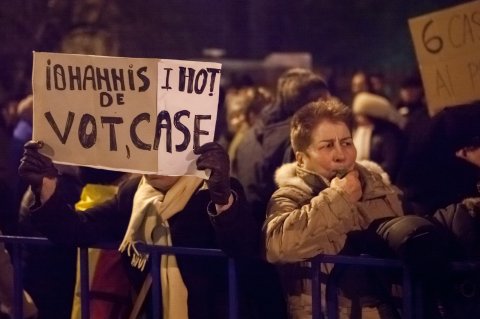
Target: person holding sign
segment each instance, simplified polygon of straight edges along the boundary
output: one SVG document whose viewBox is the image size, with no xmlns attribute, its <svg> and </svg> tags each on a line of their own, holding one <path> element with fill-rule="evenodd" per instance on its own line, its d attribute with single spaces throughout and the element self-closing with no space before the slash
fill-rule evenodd
<svg viewBox="0 0 480 319">
<path fill-rule="evenodd" d="M 137 243 L 206 248 L 219 248 L 231 256 L 251 256 L 257 253 L 258 242 L 255 223 L 247 208 L 243 190 L 238 181 L 229 176 L 230 163 L 226 152 L 218 143 L 208 142 L 194 151 L 198 156 L 196 163 L 198 170 L 212 170 L 207 181 L 195 176 L 178 176 L 144 175 L 129 179 L 120 186 L 118 193 L 113 199 L 78 214 L 64 202 L 62 195 L 64 190 L 57 177 L 58 173 L 49 158 L 39 153 L 42 142 L 29 141 L 25 146 L 25 151 L 19 169 L 20 176 L 30 184 L 37 200 L 32 207 L 31 218 L 34 225 L 54 242 L 63 244 L 90 245 L 101 242 L 122 241 L 119 249 L 129 258 L 132 266 L 131 277 L 134 285 L 138 290 L 143 283 L 144 289 L 152 282 L 144 279 L 148 265 L 148 254 L 140 252 L 135 248 Z M 199 318 L 227 318 L 227 260 L 192 256 L 163 255 L 161 259 L 161 286 L 163 319 Z"/>
</svg>

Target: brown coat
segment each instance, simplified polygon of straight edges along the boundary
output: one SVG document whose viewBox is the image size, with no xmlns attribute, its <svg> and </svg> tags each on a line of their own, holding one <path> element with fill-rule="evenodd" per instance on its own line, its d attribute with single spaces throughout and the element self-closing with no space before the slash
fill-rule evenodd
<svg viewBox="0 0 480 319">
<path fill-rule="evenodd" d="M 264 231 L 266 243 L 266 257 L 271 263 L 286 264 L 280 267 L 289 301 L 289 313 L 294 318 L 311 318 L 311 284 L 309 279 L 303 275 L 301 270 L 309 267 L 310 263 L 304 261 L 319 254 L 336 254 L 343 248 L 348 231 L 366 229 L 372 221 L 380 218 L 400 216 L 403 212 L 397 189 L 383 181 L 381 175 L 358 164 L 357 167 L 363 188 L 363 194 L 361 200 L 354 204 L 349 203 L 341 192 L 328 187 L 321 177 L 297 167 L 296 163 L 289 163 L 279 168 L 276 173 L 276 181 L 279 187 L 270 200 L 267 211 L 267 218 L 264 225 Z M 328 274 L 332 267 L 324 265 L 321 270 Z M 345 304 L 340 300 L 341 305 Z"/>
</svg>

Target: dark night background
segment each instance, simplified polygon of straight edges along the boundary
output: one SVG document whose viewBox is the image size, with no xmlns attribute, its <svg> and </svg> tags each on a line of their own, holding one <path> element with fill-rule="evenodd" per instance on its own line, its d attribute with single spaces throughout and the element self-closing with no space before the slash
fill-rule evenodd
<svg viewBox="0 0 480 319">
<path fill-rule="evenodd" d="M 205 48 L 220 48 L 225 50 L 224 58 L 238 60 L 261 60 L 271 52 L 303 51 L 311 53 L 315 67 L 327 69 L 338 78 L 347 78 L 356 69 L 363 68 L 384 73 L 391 82 L 416 68 L 416 61 L 408 27 L 408 19 L 469 1 L 441 0 L 366 0 L 358 1 L 336 0 L 235 0 L 228 1 L 210 0 L 30 0 L 0 0 L 0 75 L 0 101 L 16 96 L 23 96 L 29 89 L 31 74 L 32 50 L 141 57 L 184 59 L 200 59 Z"/>
</svg>

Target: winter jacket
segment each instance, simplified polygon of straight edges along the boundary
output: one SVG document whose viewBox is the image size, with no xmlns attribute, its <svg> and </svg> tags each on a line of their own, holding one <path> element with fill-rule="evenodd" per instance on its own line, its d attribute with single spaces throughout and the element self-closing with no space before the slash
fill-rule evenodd
<svg viewBox="0 0 480 319">
<path fill-rule="evenodd" d="M 244 137 L 237 148 L 235 168 L 235 175 L 244 187 L 247 200 L 252 208 L 257 219 L 258 219 L 262 224 L 265 218 L 265 210 L 257 209 L 256 208 L 261 206 L 265 207 L 262 193 L 261 174 L 260 169 L 263 151 L 261 141 L 261 134 L 263 126 L 257 121 L 254 126 L 249 128 L 246 132 Z"/>
<path fill-rule="evenodd" d="M 398 191 L 394 186 L 384 183 L 380 175 L 358 164 L 357 167 L 363 189 L 363 194 L 361 200 L 354 204 L 349 203 L 341 192 L 328 187 L 318 175 L 300 168 L 294 163 L 283 165 L 276 173 L 276 181 L 279 187 L 272 196 L 268 206 L 267 218 L 264 224 L 264 231 L 267 259 L 271 262 L 281 264 L 279 268 L 282 273 L 282 278 L 288 297 L 289 313 L 294 318 L 311 318 L 311 282 L 302 270 L 311 266 L 306 260 L 320 254 L 338 254 L 344 246 L 349 232 L 366 229 L 372 221 L 383 218 L 390 218 L 403 215 L 402 207 L 398 195 Z M 322 265 L 322 271 L 327 274 L 331 271 L 331 266 Z M 341 306 L 349 306 L 340 300 Z M 341 315 L 350 312 L 341 310 Z"/>
<path fill-rule="evenodd" d="M 282 165 L 285 152 L 289 149 L 290 143 L 290 123 L 291 117 L 281 121 L 272 123 L 265 125 L 262 121 L 258 121 L 255 125 L 248 130 L 244 138 L 237 149 L 236 164 L 236 175 L 245 188 L 247 199 L 253 210 L 256 217 L 263 222 L 268 201 L 275 190 L 274 174 L 276 169 Z"/>
</svg>

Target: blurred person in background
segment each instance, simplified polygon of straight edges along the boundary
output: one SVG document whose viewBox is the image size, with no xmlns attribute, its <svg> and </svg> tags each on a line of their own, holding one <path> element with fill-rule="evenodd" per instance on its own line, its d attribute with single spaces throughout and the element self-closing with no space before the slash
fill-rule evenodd
<svg viewBox="0 0 480 319">
<path fill-rule="evenodd" d="M 385 75 L 381 72 L 371 72 L 369 75 L 369 80 L 371 87 L 371 93 L 372 93 L 385 97 L 386 99 L 390 100 L 390 89 L 391 89 L 388 84 Z"/>
<path fill-rule="evenodd" d="M 410 205 L 410 211 L 425 215 L 432 215 L 436 210 L 453 203 L 457 203 L 468 197 L 474 197 L 478 195 L 478 182 L 480 178 L 478 167 L 465 160 L 465 154 L 469 154 L 469 150 L 476 150 L 480 136 L 480 126 L 477 121 L 480 117 L 480 102 L 476 101 L 471 103 L 449 107 L 444 109 L 432 117 L 430 124 L 423 127 L 424 134 L 417 136 L 416 147 L 412 147 L 406 155 L 399 176 L 398 184 L 404 192 L 405 201 Z"/>
<path fill-rule="evenodd" d="M 354 98 L 352 108 L 355 118 L 356 126 L 353 133 L 353 141 L 357 150 L 357 160 L 370 160 L 380 165 L 383 170 L 387 172 L 393 182 L 395 181 L 404 153 L 404 136 L 401 127 L 403 119 L 398 113 L 394 106 L 392 106 L 388 100 L 382 96 L 366 92 L 360 92 Z"/>
<path fill-rule="evenodd" d="M 229 132 L 233 136 L 228 146 L 228 152 L 232 167 L 232 176 L 240 176 L 242 173 L 238 171 L 237 156 L 237 152 L 240 144 L 249 128 L 253 126 L 258 118 L 262 110 L 270 104 L 272 100 L 272 96 L 270 91 L 263 87 L 249 87 L 238 90 L 234 93 L 228 94 L 226 99 L 227 117 Z"/>
<path fill-rule="evenodd" d="M 16 226 L 17 213 L 15 211 L 14 190 L 12 183 L 12 178 L 17 174 L 13 174 L 11 168 L 8 150 L 11 143 L 11 134 L 13 117 L 12 108 L 13 103 L 9 102 L 0 104 L 0 149 L 2 150 L 0 153 L 0 191 L 2 195 L 0 205 L 0 230 L 9 236 L 15 232 Z"/>
<path fill-rule="evenodd" d="M 23 154 L 23 145 L 32 138 L 33 122 L 33 95 L 30 94 L 21 99 L 16 106 L 16 111 L 17 121 L 13 129 L 11 143 L 9 151 L 10 161 L 10 166 L 16 171 L 20 163 L 20 160 Z M 15 209 L 17 213 L 20 209 L 21 201 L 24 194 L 27 191 L 28 185 L 19 178 L 18 174 L 15 173 L 12 179 L 12 183 L 14 191 Z"/>
<path fill-rule="evenodd" d="M 361 92 L 370 92 L 372 91 L 372 87 L 369 76 L 367 72 L 363 70 L 359 70 L 355 72 L 354 72 L 352 76 L 351 75 L 350 90 L 352 101 L 356 94 L 357 94 Z"/>
<path fill-rule="evenodd" d="M 406 140 L 406 150 L 417 147 L 416 144 L 425 133 L 425 129 L 429 124 L 431 120 L 426 103 L 422 81 L 419 75 L 413 75 L 405 78 L 400 85 L 398 95 L 397 108 L 399 112 L 405 119 L 405 124 L 403 129 Z"/>
<path fill-rule="evenodd" d="M 296 110 L 309 102 L 324 98 L 331 97 L 324 78 L 310 70 L 299 68 L 293 68 L 284 72 L 278 79 L 273 103 L 263 111 L 260 119 L 256 121 L 255 125 L 247 131 L 237 150 L 237 161 L 238 177 L 245 189 L 248 201 L 252 208 L 257 219 L 262 223 L 265 217 L 266 207 L 268 200 L 275 188 L 273 177 L 275 171 L 282 163 L 286 153 L 291 154 L 289 133 L 291 119 Z"/>
</svg>

